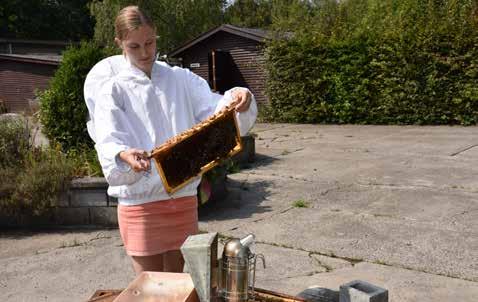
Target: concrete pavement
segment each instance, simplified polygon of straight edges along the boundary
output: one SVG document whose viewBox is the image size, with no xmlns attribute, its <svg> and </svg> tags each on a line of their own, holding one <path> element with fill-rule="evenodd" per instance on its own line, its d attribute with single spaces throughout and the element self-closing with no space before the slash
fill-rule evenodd
<svg viewBox="0 0 478 302">
<path fill-rule="evenodd" d="M 264 254 L 267 269 L 258 268 L 256 286 L 284 293 L 309 296 L 314 293 L 323 301 L 337 301 L 339 285 L 358 278 L 388 289 L 390 301 L 478 301 L 478 177 L 478 146 L 477 127 L 357 126 L 271 124 L 258 124 L 254 128 L 257 158 L 249 167 L 228 176 L 228 199 L 209 204 L 200 209 L 200 230 L 218 232 L 224 236 L 241 237 L 253 232 L 257 237 L 256 252 Z M 97 288 L 123 288 L 135 277 L 123 249 L 117 230 L 72 230 L 50 232 L 3 232 L 0 236 L 0 294 L 2 301 L 85 301 Z"/>
</svg>

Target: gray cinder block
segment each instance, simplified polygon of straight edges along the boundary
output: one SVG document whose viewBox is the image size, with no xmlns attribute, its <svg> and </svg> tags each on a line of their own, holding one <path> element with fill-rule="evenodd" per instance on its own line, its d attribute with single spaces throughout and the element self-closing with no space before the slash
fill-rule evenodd
<svg viewBox="0 0 478 302">
<path fill-rule="evenodd" d="M 55 212 L 55 217 L 57 224 L 66 225 L 90 225 L 90 217 L 89 208 L 85 207 L 78 208 L 58 207 Z"/>
<path fill-rule="evenodd" d="M 74 189 L 70 190 L 71 195 L 70 202 L 72 207 L 86 207 L 103 206 L 107 206 L 107 195 L 106 190 L 102 189 Z"/>
<path fill-rule="evenodd" d="M 193 281 L 196 291 L 201 302 L 209 302 L 213 300 L 217 294 L 217 269 L 218 265 L 217 256 L 217 233 L 208 233 L 189 236 L 181 247 L 181 252 L 184 258 L 187 269 Z"/>
<path fill-rule="evenodd" d="M 232 161 L 237 165 L 241 167 L 247 166 L 247 164 L 254 162 L 255 154 L 255 138 L 251 135 L 246 135 L 241 137 L 242 147 L 243 147 L 241 151 L 232 157 Z"/>
<path fill-rule="evenodd" d="M 344 284 L 340 286 L 339 301 L 342 302 L 388 302 L 388 290 L 379 287 L 364 281 L 360 280 L 357 280 Z"/>
<path fill-rule="evenodd" d="M 96 225 L 114 226 L 118 225 L 117 210 L 116 208 L 112 207 L 91 207 L 90 210 L 90 220 L 91 224 Z"/>
</svg>

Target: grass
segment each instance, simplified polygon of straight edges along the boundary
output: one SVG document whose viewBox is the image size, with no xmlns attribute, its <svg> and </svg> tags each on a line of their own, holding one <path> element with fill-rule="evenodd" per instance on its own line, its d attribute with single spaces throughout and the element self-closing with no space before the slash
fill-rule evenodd
<svg viewBox="0 0 478 302">
<path fill-rule="evenodd" d="M 283 150 L 281 154 L 281 155 L 285 156 L 283 155 L 287 155 L 291 153 L 289 150 Z"/>
<path fill-rule="evenodd" d="M 293 207 L 298 208 L 307 208 L 311 205 L 310 204 L 302 199 L 301 199 L 294 201 L 292 204 Z"/>
<path fill-rule="evenodd" d="M 66 241 L 62 242 L 62 244 L 58 247 L 61 248 L 65 248 L 74 247 L 82 245 L 82 244 L 76 237 L 73 241 L 65 242 Z"/>
<path fill-rule="evenodd" d="M 227 172 L 228 174 L 232 174 L 237 173 L 241 171 L 241 167 L 233 161 L 230 159 L 228 159 L 225 163 Z"/>
</svg>

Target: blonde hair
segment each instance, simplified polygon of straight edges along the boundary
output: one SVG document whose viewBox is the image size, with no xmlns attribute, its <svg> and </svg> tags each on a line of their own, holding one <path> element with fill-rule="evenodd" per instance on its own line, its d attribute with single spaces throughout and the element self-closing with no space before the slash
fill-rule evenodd
<svg viewBox="0 0 478 302">
<path fill-rule="evenodd" d="M 116 18 L 115 23 L 115 35 L 117 39 L 122 40 L 128 35 L 128 33 L 139 28 L 141 26 L 145 25 L 149 26 L 155 30 L 155 27 L 151 17 L 142 10 L 137 6 L 127 6 L 120 10 Z"/>
</svg>

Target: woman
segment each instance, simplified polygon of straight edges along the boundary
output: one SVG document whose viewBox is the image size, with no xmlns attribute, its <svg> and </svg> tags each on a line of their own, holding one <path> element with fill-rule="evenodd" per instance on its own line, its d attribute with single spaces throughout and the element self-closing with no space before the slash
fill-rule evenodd
<svg viewBox="0 0 478 302">
<path fill-rule="evenodd" d="M 228 91 L 222 96 L 211 92 L 206 81 L 188 70 L 171 66 L 156 61 L 156 31 L 152 20 L 136 6 L 128 6 L 120 11 L 115 22 L 116 42 L 123 52 L 123 56 L 110 57 L 97 64 L 90 72 L 85 83 L 85 96 L 90 114 L 89 132 L 94 141 L 105 177 L 109 184 L 108 194 L 118 198 L 118 217 L 120 232 L 126 251 L 131 257 L 136 274 L 145 271 L 182 271 L 183 261 L 179 248 L 188 236 L 198 232 L 197 201 L 197 187 L 200 181 L 199 177 L 171 196 L 166 192 L 160 177 L 145 153 L 160 145 L 170 138 L 186 130 L 232 102 L 235 107 L 241 133 L 245 134 L 252 126 L 257 114 L 257 107 L 251 93 L 246 88 L 235 88 Z"/>
</svg>

